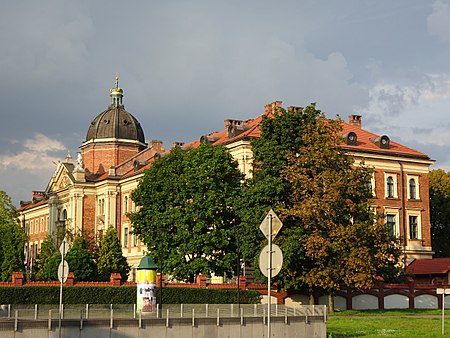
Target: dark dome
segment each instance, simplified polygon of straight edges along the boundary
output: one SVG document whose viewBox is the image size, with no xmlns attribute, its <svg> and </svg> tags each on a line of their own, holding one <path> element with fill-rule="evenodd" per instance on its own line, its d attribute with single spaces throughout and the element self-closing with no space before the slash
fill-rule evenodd
<svg viewBox="0 0 450 338">
<path fill-rule="evenodd" d="M 126 139 L 140 142 L 141 143 L 145 143 L 145 139 L 143 130 L 140 124 L 133 115 L 126 111 L 122 106 L 117 107 L 111 107 L 107 110 L 99 114 L 91 123 L 87 133 L 86 140 L 87 141 L 94 139 L 104 139 L 108 138 L 121 139 Z"/>
</svg>

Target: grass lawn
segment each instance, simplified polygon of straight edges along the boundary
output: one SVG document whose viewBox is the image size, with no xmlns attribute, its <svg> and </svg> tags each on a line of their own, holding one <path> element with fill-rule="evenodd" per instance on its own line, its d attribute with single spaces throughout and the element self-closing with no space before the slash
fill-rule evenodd
<svg viewBox="0 0 450 338">
<path fill-rule="evenodd" d="M 378 337 L 419 338 L 450 337 L 450 311 L 445 311 L 445 335 L 442 337 L 442 331 L 441 310 L 386 310 L 384 311 L 345 311 L 329 316 L 327 324 L 328 335 L 332 334 L 332 338 L 358 338 L 362 337 L 369 338 Z"/>
</svg>

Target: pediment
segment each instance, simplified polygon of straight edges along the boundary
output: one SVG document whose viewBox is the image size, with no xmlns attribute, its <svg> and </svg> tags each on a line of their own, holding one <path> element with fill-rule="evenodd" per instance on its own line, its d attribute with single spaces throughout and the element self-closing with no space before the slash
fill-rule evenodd
<svg viewBox="0 0 450 338">
<path fill-rule="evenodd" d="M 74 184 L 75 180 L 72 174 L 73 168 L 73 164 L 69 163 L 59 163 L 56 170 L 54 174 L 50 180 L 47 187 L 46 192 L 55 192 L 60 191 Z"/>
</svg>

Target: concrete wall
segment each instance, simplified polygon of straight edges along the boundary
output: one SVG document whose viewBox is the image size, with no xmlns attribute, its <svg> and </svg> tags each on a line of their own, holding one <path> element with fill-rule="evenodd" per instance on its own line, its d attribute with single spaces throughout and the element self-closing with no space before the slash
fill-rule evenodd
<svg viewBox="0 0 450 338">
<path fill-rule="evenodd" d="M 180 318 L 170 319 L 167 323 L 166 319 L 153 319 L 142 320 L 142 327 L 140 328 L 137 320 L 116 320 L 111 328 L 108 320 L 85 320 L 81 328 L 80 321 L 72 320 L 63 320 L 61 338 L 138 338 L 142 337 L 153 338 L 226 338 L 230 337 L 237 338 L 267 338 L 268 330 L 263 318 L 259 317 L 245 317 L 243 318 L 220 318 L 219 325 L 216 318 L 197 318 L 193 324 L 192 318 Z M 271 338 L 307 338 L 311 337 L 320 338 L 326 338 L 326 324 L 321 316 L 309 317 L 273 317 L 271 321 Z M 0 321 L 0 338 L 59 338 L 58 321 L 52 321 L 52 328 L 48 330 L 48 321 L 38 321 L 18 322 L 16 332 L 14 328 L 14 321 Z"/>
</svg>

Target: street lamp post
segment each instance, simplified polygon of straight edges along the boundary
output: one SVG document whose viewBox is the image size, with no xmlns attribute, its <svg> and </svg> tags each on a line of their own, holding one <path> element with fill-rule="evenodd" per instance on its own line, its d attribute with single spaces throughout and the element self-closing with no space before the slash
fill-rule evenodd
<svg viewBox="0 0 450 338">
<path fill-rule="evenodd" d="M 162 287 L 163 271 L 163 248 L 162 233 L 166 230 L 163 226 L 157 229 L 160 232 L 161 236 L 159 252 L 159 261 L 160 273 L 159 286 L 160 294 L 159 307 L 160 311 L 159 312 L 160 318 L 162 318 L 163 304 L 163 291 Z"/>
</svg>

